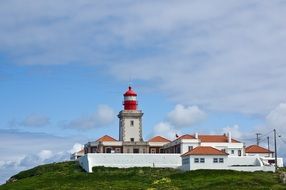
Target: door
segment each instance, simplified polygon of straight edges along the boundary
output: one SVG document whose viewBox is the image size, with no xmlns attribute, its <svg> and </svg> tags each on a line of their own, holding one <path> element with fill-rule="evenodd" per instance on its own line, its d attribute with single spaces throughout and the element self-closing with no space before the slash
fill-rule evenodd
<svg viewBox="0 0 286 190">
<path fill-rule="evenodd" d="M 133 153 L 139 153 L 139 149 L 138 148 L 134 148 L 133 151 Z"/>
</svg>

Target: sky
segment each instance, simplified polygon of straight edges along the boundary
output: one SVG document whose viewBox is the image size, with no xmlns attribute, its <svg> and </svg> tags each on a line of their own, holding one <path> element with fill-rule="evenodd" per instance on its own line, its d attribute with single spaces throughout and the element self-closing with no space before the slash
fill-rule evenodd
<svg viewBox="0 0 286 190">
<path fill-rule="evenodd" d="M 80 149 L 86 142 L 94 140 L 106 134 L 118 139 L 118 113 L 122 108 L 123 94 L 130 84 L 138 94 L 139 108 L 144 112 L 143 121 L 143 134 L 145 141 L 155 135 L 161 135 L 173 140 L 176 134 L 194 133 L 209 134 L 223 134 L 231 131 L 233 137 L 249 145 L 256 143 L 256 133 L 261 133 L 260 145 L 266 146 L 268 135 L 270 139 L 270 146 L 273 150 L 273 129 L 278 130 L 278 155 L 286 158 L 286 53 L 286 2 L 282 0 L 183 0 L 177 1 L 167 0 L 147 1 L 131 0 L 112 1 L 86 0 L 37 0 L 1 0 L 0 5 L 0 167 L 0 183 L 4 183 L 10 176 L 22 170 L 41 164 L 69 159 L 70 153 Z"/>
</svg>

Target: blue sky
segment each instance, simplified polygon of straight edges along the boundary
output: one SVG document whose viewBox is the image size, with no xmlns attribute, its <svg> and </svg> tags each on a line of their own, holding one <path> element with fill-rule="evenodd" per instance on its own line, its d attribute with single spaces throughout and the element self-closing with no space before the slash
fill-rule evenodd
<svg viewBox="0 0 286 190">
<path fill-rule="evenodd" d="M 1 141 L 0 150 L 4 156 L 0 160 L 0 182 L 18 171 L 38 164 L 67 159 L 70 152 L 78 149 L 82 144 L 106 134 L 118 138 L 118 121 L 116 115 L 122 108 L 123 94 L 130 83 L 138 94 L 139 106 L 144 112 L 144 138 L 147 139 L 158 134 L 171 138 L 178 134 L 199 132 L 207 134 L 214 133 L 222 134 L 231 131 L 234 137 L 249 144 L 255 143 L 255 133 L 262 133 L 262 145 L 268 135 L 272 138 L 272 131 L 275 127 L 281 136 L 278 141 L 280 155 L 285 157 L 286 127 L 286 74 L 285 54 L 286 44 L 286 2 L 277 0 L 269 1 L 254 0 L 250 1 L 223 0 L 143 1 L 116 1 L 72 0 L 68 3 L 63 0 L 38 1 L 28 0 L 0 1 L 0 132 Z"/>
</svg>

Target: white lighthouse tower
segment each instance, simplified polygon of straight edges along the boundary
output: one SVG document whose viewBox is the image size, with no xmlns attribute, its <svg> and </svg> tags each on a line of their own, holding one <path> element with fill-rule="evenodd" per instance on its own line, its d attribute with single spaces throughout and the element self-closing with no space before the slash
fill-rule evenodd
<svg viewBox="0 0 286 190">
<path fill-rule="evenodd" d="M 137 101 L 137 96 L 136 92 L 132 90 L 131 86 L 130 85 L 128 89 L 124 94 L 124 103 L 123 101 L 124 109 L 118 114 L 119 120 L 119 140 L 125 142 L 141 142 L 143 141 L 142 134 L 142 118 L 143 114 L 142 111 L 137 109 L 138 102 Z"/>
</svg>

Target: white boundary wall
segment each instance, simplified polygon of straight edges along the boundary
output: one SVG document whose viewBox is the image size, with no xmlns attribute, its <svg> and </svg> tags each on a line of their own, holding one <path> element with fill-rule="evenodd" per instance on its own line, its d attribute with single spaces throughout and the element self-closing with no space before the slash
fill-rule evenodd
<svg viewBox="0 0 286 190">
<path fill-rule="evenodd" d="M 92 168 L 95 166 L 116 167 L 120 168 L 137 167 L 146 167 L 169 168 L 180 168 L 182 165 L 182 161 L 180 155 L 181 154 L 117 154 L 95 153 L 89 153 L 79 159 L 79 162 L 82 167 L 88 172 L 92 172 Z"/>
</svg>

